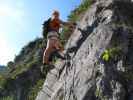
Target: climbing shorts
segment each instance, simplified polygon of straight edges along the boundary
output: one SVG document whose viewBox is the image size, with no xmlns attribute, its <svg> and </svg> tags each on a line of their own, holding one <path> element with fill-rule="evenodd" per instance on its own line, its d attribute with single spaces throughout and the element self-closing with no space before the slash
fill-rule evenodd
<svg viewBox="0 0 133 100">
<path fill-rule="evenodd" d="M 59 38 L 59 34 L 55 31 L 50 31 L 49 33 L 48 31 L 47 39 L 58 39 Z"/>
</svg>

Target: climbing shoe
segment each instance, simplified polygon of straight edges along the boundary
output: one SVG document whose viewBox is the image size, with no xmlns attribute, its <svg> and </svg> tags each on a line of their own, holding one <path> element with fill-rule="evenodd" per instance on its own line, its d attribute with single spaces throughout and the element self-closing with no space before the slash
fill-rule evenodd
<svg viewBox="0 0 133 100">
<path fill-rule="evenodd" d="M 43 64 L 43 66 L 41 66 L 41 72 L 44 74 L 46 74 L 52 69 L 56 67 L 52 64 Z"/>
<path fill-rule="evenodd" d="M 58 58 L 63 59 L 61 60 L 65 60 L 65 55 L 62 53 L 61 53 L 57 50 L 53 52 L 53 55 L 57 57 Z"/>
</svg>

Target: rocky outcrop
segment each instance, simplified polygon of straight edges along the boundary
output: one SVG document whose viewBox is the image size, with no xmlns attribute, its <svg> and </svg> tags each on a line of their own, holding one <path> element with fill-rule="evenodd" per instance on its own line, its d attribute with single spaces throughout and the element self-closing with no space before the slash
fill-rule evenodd
<svg viewBox="0 0 133 100">
<path fill-rule="evenodd" d="M 45 75 L 41 73 L 42 59 L 43 48 L 45 47 L 45 40 L 42 39 L 42 38 L 38 38 L 28 43 L 27 45 L 23 47 L 20 53 L 16 56 L 14 61 L 13 62 L 9 62 L 7 66 L 4 68 L 6 68 L 5 72 L 3 69 L 2 72 L 1 74 L 0 72 L 0 100 L 8 100 L 6 99 L 15 100 L 35 100 L 35 98 L 37 94 L 40 89 L 40 87 L 43 83 Z M 2 73 L 2 77 L 1 75 Z"/>
<path fill-rule="evenodd" d="M 66 51 L 72 58 L 64 61 L 59 61 L 55 64 L 55 68 L 48 73 L 42 89 L 38 94 L 36 100 L 94 100 L 133 100 L 133 42 L 133 14 L 131 13 L 133 10 L 133 5 L 130 0 L 95 0 L 95 2 L 84 15 L 80 22 L 80 25 L 76 29 L 70 38 L 66 46 Z M 112 57 L 109 61 L 102 61 L 101 57 L 104 51 L 108 49 L 113 49 L 111 48 L 119 49 L 116 56 Z"/>
</svg>

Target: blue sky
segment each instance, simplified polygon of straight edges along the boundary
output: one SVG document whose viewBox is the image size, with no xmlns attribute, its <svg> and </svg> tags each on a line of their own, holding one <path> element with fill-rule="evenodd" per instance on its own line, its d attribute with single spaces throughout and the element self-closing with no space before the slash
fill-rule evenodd
<svg viewBox="0 0 133 100">
<path fill-rule="evenodd" d="M 57 10 L 59 10 L 61 14 L 61 20 L 62 18 L 65 22 L 67 20 L 67 16 L 69 15 L 71 10 L 78 6 L 80 4 L 81 0 L 0 0 L 0 64 L 2 64 L 7 65 L 5 64 L 9 61 L 13 61 L 15 55 L 19 54 L 20 51 L 22 47 L 28 43 L 28 42 L 33 40 L 37 37 L 41 37 L 41 25 L 45 19 L 46 20 L 49 16 L 50 18 L 51 13 L 54 9 Z"/>
</svg>

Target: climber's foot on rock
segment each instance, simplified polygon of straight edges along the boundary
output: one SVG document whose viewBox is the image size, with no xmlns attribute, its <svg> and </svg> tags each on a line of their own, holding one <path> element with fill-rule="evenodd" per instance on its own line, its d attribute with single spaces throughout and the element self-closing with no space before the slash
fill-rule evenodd
<svg viewBox="0 0 133 100">
<path fill-rule="evenodd" d="M 51 61 L 51 64 L 50 62 L 48 66 L 47 66 L 49 70 L 50 70 L 56 67 L 54 65 Z"/>
<path fill-rule="evenodd" d="M 41 73 L 43 74 L 47 74 L 51 69 L 55 68 L 54 64 L 51 62 L 49 63 L 43 63 L 43 66 L 41 68 Z"/>
</svg>

